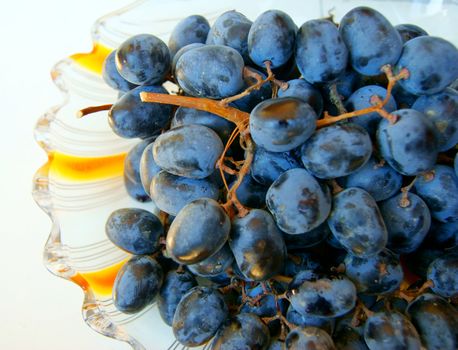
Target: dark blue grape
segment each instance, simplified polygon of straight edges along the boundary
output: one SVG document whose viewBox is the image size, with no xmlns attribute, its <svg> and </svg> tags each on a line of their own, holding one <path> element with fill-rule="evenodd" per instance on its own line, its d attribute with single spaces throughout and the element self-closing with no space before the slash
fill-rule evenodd
<svg viewBox="0 0 458 350">
<path fill-rule="evenodd" d="M 209 23 L 203 16 L 197 15 L 192 15 L 182 19 L 177 23 L 172 32 L 169 39 L 168 44 L 169 49 L 172 57 L 182 48 L 190 44 L 197 43 L 205 43 L 210 27 Z"/>
<path fill-rule="evenodd" d="M 171 71 L 173 75 L 175 75 L 176 67 L 176 65 L 180 57 L 185 53 L 193 49 L 204 46 L 206 44 L 198 43 L 194 43 L 185 46 L 178 50 L 173 57 L 171 65 Z"/>
<path fill-rule="evenodd" d="M 365 258 L 359 258 L 348 254 L 344 262 L 346 268 L 345 273 L 354 283 L 358 291 L 368 294 L 375 294 L 379 295 L 389 293 L 398 289 L 403 279 L 403 271 L 400 262 L 399 257 L 390 251 L 386 249 L 376 255 Z"/>
<path fill-rule="evenodd" d="M 376 95 L 380 100 L 384 100 L 387 90 L 382 87 L 374 85 L 367 85 L 355 91 L 346 102 L 345 106 L 348 111 L 353 111 L 372 107 L 374 104 L 371 99 Z M 352 119 L 352 123 L 358 124 L 366 129 L 371 136 L 375 134 L 379 123 L 382 118 L 377 112 L 372 112 Z M 393 96 L 390 96 L 387 104 L 382 108 L 389 113 L 397 109 L 397 105 Z"/>
<path fill-rule="evenodd" d="M 369 76 L 375 76 L 381 74 L 381 67 L 388 64 L 393 65 L 397 62 L 402 50 L 402 40 L 400 35 L 397 31 L 382 14 L 373 9 L 366 7 L 356 7 L 347 13 L 340 22 L 339 30 L 346 45 L 350 53 L 350 59 L 352 67 L 361 74 Z"/>
<path fill-rule="evenodd" d="M 168 173 L 165 171 L 161 171 L 153 177 L 150 189 L 151 197 L 158 208 L 170 215 L 176 216 L 178 213 L 184 206 L 193 201 L 200 198 L 209 198 L 217 200 L 219 196 L 219 188 L 210 178 L 200 179 L 192 179 L 178 176 Z"/>
<path fill-rule="evenodd" d="M 255 181 L 262 185 L 269 186 L 283 173 L 288 170 L 296 168 L 302 168 L 301 162 L 297 159 L 292 151 L 288 152 L 270 152 L 261 147 L 256 147 L 251 167 L 251 175 Z"/>
<path fill-rule="evenodd" d="M 446 297 L 451 297 L 458 296 L 458 253 L 451 253 L 440 257 L 434 260 L 429 266 L 427 274 L 427 278 L 433 282 L 434 286 L 431 287 L 432 291 L 441 296 Z"/>
<path fill-rule="evenodd" d="M 116 49 L 107 56 L 103 64 L 102 71 L 102 77 L 105 82 L 111 87 L 122 92 L 126 92 L 136 87 L 136 85 L 129 82 L 122 77 L 119 73 L 116 67 L 115 61 Z"/>
<path fill-rule="evenodd" d="M 362 330 L 351 325 L 351 322 L 338 322 L 335 330 L 332 336 L 334 342 L 337 349 L 342 350 L 369 350 L 366 344 L 362 335 Z M 346 321 L 346 319 L 343 320 Z"/>
<path fill-rule="evenodd" d="M 233 219 L 232 230 L 229 240 L 229 244 L 239 268 L 243 275 L 247 278 L 254 281 L 264 281 L 282 272 L 286 259 L 286 247 L 282 236 L 270 214 L 264 210 L 252 209 L 246 217 Z"/>
<path fill-rule="evenodd" d="M 314 110 L 319 117 L 323 110 L 323 98 L 319 90 L 315 87 L 303 79 L 294 79 L 287 82 L 288 86 L 286 90 L 279 89 L 278 93 L 278 97 L 293 97 L 298 98 L 309 104 Z"/>
<path fill-rule="evenodd" d="M 420 36 L 427 36 L 428 34 L 424 29 L 416 25 L 412 24 L 400 24 L 395 26 L 395 28 L 399 33 L 403 42 L 404 43 L 410 40 Z"/>
<path fill-rule="evenodd" d="M 458 347 L 458 311 L 444 299 L 438 296 L 431 294 L 423 294 L 411 302 L 408 307 L 407 313 L 416 329 L 420 335 L 421 340 L 424 347 L 429 350 L 456 350 Z"/>
<path fill-rule="evenodd" d="M 302 160 L 306 169 L 316 177 L 324 179 L 329 179 L 348 175 L 362 167 L 369 159 L 372 153 L 372 144 L 368 133 L 361 127 L 351 123 L 346 124 L 335 124 L 321 129 L 314 133 L 304 144 L 302 148 Z"/>
<path fill-rule="evenodd" d="M 412 252 L 418 248 L 423 241 L 431 226 L 431 214 L 425 202 L 420 197 L 413 193 L 409 193 L 405 200 L 403 194 L 397 195 L 385 201 L 379 203 L 379 207 L 388 232 L 388 240 L 387 247 L 396 253 L 403 254 Z"/>
<path fill-rule="evenodd" d="M 248 34 L 252 24 L 250 20 L 242 14 L 233 10 L 232 11 L 228 11 L 219 16 L 211 27 L 206 40 L 206 45 L 221 45 L 228 46 L 238 51 L 247 65 L 250 61 L 248 53 Z"/>
<path fill-rule="evenodd" d="M 179 126 L 193 124 L 197 124 L 206 126 L 216 132 L 224 143 L 228 140 L 235 126 L 233 123 L 223 118 L 211 113 L 190 108 L 180 107 L 176 110 L 174 117 L 173 116 L 171 123 L 171 128 Z"/>
<path fill-rule="evenodd" d="M 152 151 L 153 145 L 151 142 L 144 150 L 141 156 L 140 161 L 139 167 L 140 177 L 141 183 L 145 192 L 150 196 L 151 195 L 150 190 L 151 182 L 154 176 L 161 171 L 161 168 L 155 163 Z"/>
<path fill-rule="evenodd" d="M 302 350 L 306 349 L 327 350 L 336 350 L 334 343 L 332 339 L 327 332 L 319 328 L 313 327 L 299 327 L 289 332 L 285 340 L 285 350 Z"/>
<path fill-rule="evenodd" d="M 193 124 L 191 125 L 185 125 L 171 129 L 158 137 L 154 143 L 153 150 L 153 156 L 156 163 L 164 170 L 174 175 L 192 178 L 201 179 L 210 175 L 214 172 L 216 163 L 223 151 L 223 145 L 221 140 L 217 134 L 209 128 L 202 125 Z"/>
<path fill-rule="evenodd" d="M 355 286 L 350 280 L 343 276 L 328 278 L 318 276 L 312 273 L 307 276 L 308 277 L 298 287 L 294 286 L 291 291 L 290 301 L 293 309 L 303 315 L 326 318 L 332 318 L 344 315 L 354 308 L 356 301 L 356 290 Z"/>
<path fill-rule="evenodd" d="M 400 349 L 411 350 L 421 350 L 421 342 L 418 333 L 413 325 L 403 314 L 396 312 L 380 312 L 369 317 L 366 322 L 364 328 L 364 338 L 370 350 Z"/>
<path fill-rule="evenodd" d="M 298 250 L 311 247 L 316 245 L 323 241 L 327 238 L 330 233 L 329 227 L 326 223 L 322 223 L 322 224 L 306 233 L 300 234 L 290 234 L 283 232 L 283 236 L 288 249 L 289 250 Z"/>
<path fill-rule="evenodd" d="M 345 187 L 357 187 L 365 190 L 373 197 L 375 201 L 381 201 L 390 198 L 399 191 L 402 185 L 402 176 L 387 164 L 379 161 L 372 156 L 363 167 L 347 176 L 338 179 L 338 183 Z"/>
<path fill-rule="evenodd" d="M 289 322 L 297 326 L 302 327 L 311 326 L 320 328 L 324 330 L 330 334 L 332 334 L 334 327 L 334 319 L 317 317 L 315 316 L 303 315 L 296 311 L 294 309 L 291 305 L 288 309 L 286 317 Z"/>
<path fill-rule="evenodd" d="M 268 10 L 257 17 L 250 29 L 248 37 L 248 49 L 249 55 L 255 64 L 261 67 L 265 66 L 264 62 L 270 61 L 272 68 L 280 67 L 286 63 L 293 54 L 295 39 L 297 28 L 290 16 L 282 11 L 276 10 Z"/>
<path fill-rule="evenodd" d="M 170 226 L 167 236 L 166 243 L 167 251 L 170 257 L 179 263 L 184 264 L 195 264 L 211 256 L 221 249 L 229 237 L 230 226 L 230 220 L 220 205 L 215 200 L 207 198 L 201 198 L 186 205 L 178 214 Z"/>
<path fill-rule="evenodd" d="M 311 83 L 324 83 L 333 81 L 339 77 L 345 70 L 347 66 L 348 55 L 348 51 L 340 35 L 338 28 L 333 22 L 323 19 L 314 19 L 306 22 L 300 27 L 296 38 L 295 57 L 297 66 L 305 80 Z"/>
<path fill-rule="evenodd" d="M 197 346 L 203 344 L 212 338 L 229 315 L 227 306 L 222 296 L 217 290 L 206 287 L 197 286 L 184 295 L 176 309 L 172 325 L 174 334 L 177 340 L 183 345 L 190 347 Z"/>
<path fill-rule="evenodd" d="M 386 119 L 381 120 L 378 127 L 377 134 L 377 144 L 381 154 L 388 164 L 401 174 L 408 175 L 416 175 L 420 173 L 431 169 L 434 165 L 436 161 L 438 152 L 437 143 L 437 130 L 433 123 L 421 113 L 412 109 L 400 109 L 391 114 L 397 117 L 397 121 L 393 124 Z"/>
<path fill-rule="evenodd" d="M 396 65 L 396 71 L 406 68 L 409 73 L 408 79 L 399 80 L 399 84 L 407 91 L 417 95 L 430 94 L 434 94 L 440 92 L 458 78 L 458 51 L 453 44 L 441 38 L 428 36 L 421 36 L 405 42 L 402 53 Z"/>
<path fill-rule="evenodd" d="M 357 257 L 368 257 L 376 254 L 383 250 L 387 242 L 387 232 L 385 224 L 375 201 L 366 191 L 358 188 L 348 188 L 334 196 L 332 210 L 327 221 L 330 228 L 335 237 L 346 250 Z"/>
<path fill-rule="evenodd" d="M 118 135 L 125 138 L 135 138 L 137 137 L 145 139 L 159 134 L 164 127 L 166 127 L 170 120 L 172 112 L 172 109 L 170 105 L 151 103 L 143 103 L 140 98 L 140 92 L 148 92 L 168 94 L 167 90 L 160 86 L 140 86 L 122 95 L 120 99 L 113 104 L 108 114 L 108 118 L 109 124 L 113 131 Z"/>
<path fill-rule="evenodd" d="M 234 258 L 232 253 L 228 245 L 226 244 L 217 252 L 211 256 L 195 264 L 187 265 L 189 270 L 196 275 L 203 277 L 214 277 L 218 276 L 222 274 L 233 264 Z"/>
<path fill-rule="evenodd" d="M 308 232 L 317 227 L 326 220 L 331 208 L 331 202 L 329 190 L 325 185 L 321 185 L 314 177 L 304 169 L 291 169 L 282 174 L 270 187 L 266 196 L 266 203 L 269 210 L 274 217 L 276 222 L 280 229 L 289 234 L 300 234 Z"/>
<path fill-rule="evenodd" d="M 165 79 L 166 74 L 169 72 L 171 59 L 169 50 L 166 44 L 154 35 L 146 34 L 138 34 L 121 43 L 116 52 L 116 66 L 119 73 L 122 77 L 131 83 L 138 85 L 151 84 L 161 84 Z"/>
<path fill-rule="evenodd" d="M 113 287 L 113 301 L 116 308 L 123 313 L 137 313 L 152 303 L 155 299 L 161 287 L 163 278 L 163 272 L 161 267 L 156 260 L 148 256 L 134 256 L 124 264 L 118 272 Z"/>
<path fill-rule="evenodd" d="M 240 184 L 235 193 L 237 197 L 241 204 L 247 207 L 252 208 L 256 208 L 260 209 L 265 208 L 266 205 L 265 200 L 268 187 L 260 184 L 254 180 L 251 176 L 247 175 L 242 180 Z M 233 184 L 229 186 L 232 187 Z"/>
<path fill-rule="evenodd" d="M 438 130 L 438 150 L 442 152 L 452 148 L 458 143 L 458 91 L 448 88 L 437 94 L 419 97 L 412 106 L 412 108 L 421 112 L 429 119 L 431 120 Z"/>
<path fill-rule="evenodd" d="M 425 240 L 429 245 L 434 247 L 446 249 L 453 248 L 458 246 L 458 221 L 455 221 L 444 223 L 434 220 L 432 220 L 431 227 L 425 239 Z"/>
<path fill-rule="evenodd" d="M 144 190 L 143 183 L 141 178 L 140 167 L 141 158 L 144 151 L 153 140 L 152 139 L 148 139 L 140 142 L 131 149 L 129 151 L 124 161 L 123 178 L 125 187 L 129 196 L 140 202 L 146 202 L 151 201 L 148 192 Z"/>
<path fill-rule="evenodd" d="M 299 146 L 310 137 L 315 130 L 317 115 L 310 105 L 297 98 L 283 97 L 284 98 L 270 99 L 262 102 L 255 107 L 250 115 L 250 129 L 251 135 L 256 144 L 271 152 L 284 152 L 289 151 Z"/>
<path fill-rule="evenodd" d="M 197 285 L 197 282 L 192 274 L 186 271 L 179 272 L 175 270 L 171 270 L 165 275 L 164 281 L 157 298 L 157 304 L 160 315 L 163 320 L 167 325 L 172 326 L 174 314 L 179 303 L 184 295 L 190 290 Z"/>
<path fill-rule="evenodd" d="M 116 210 L 110 214 L 105 226 L 105 230 L 108 237 L 116 246 L 130 253 L 140 255 L 147 254 L 151 254 L 158 250 L 159 246 L 159 239 L 164 233 L 163 225 L 157 216 L 145 210 L 136 208 L 124 208 Z"/>
<path fill-rule="evenodd" d="M 241 313 L 229 319 L 223 324 L 212 342 L 211 350 L 230 350 L 249 349 L 266 350 L 270 342 L 270 337 L 269 330 L 259 317 L 250 313 Z"/>
<path fill-rule="evenodd" d="M 417 193 L 427 204 L 433 218 L 441 222 L 447 222 L 456 221 L 458 218 L 458 196 L 456 195 L 458 192 L 458 178 L 455 173 L 453 168 L 445 165 L 437 165 L 432 169 L 433 173 L 432 180 L 430 176 L 418 176 L 414 186 Z"/>
<path fill-rule="evenodd" d="M 181 55 L 176 64 L 175 73 L 179 86 L 188 94 L 199 97 L 204 97 L 217 99 L 227 97 L 239 93 L 244 86 L 243 74 L 244 62 L 242 56 L 235 50 L 227 46 L 215 45 L 206 45 L 188 51 Z"/>
</svg>

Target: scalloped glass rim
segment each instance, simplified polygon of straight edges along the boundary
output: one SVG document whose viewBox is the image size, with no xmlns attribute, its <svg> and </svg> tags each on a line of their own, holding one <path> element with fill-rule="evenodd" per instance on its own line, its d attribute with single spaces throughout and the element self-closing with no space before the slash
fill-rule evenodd
<svg viewBox="0 0 458 350">
<path fill-rule="evenodd" d="M 115 247 L 104 237 L 104 221 L 111 211 L 120 207 L 133 206 L 155 211 L 154 205 L 150 203 L 138 203 L 129 198 L 124 189 L 122 179 L 123 158 L 126 152 L 137 140 L 122 139 L 113 134 L 106 122 L 106 111 L 79 120 L 74 117 L 77 110 L 92 105 L 112 103 L 118 94 L 104 84 L 99 73 L 104 56 L 130 35 L 148 31 L 165 40 L 179 19 L 192 14 L 203 14 L 212 22 L 221 13 L 235 8 L 253 20 L 259 14 L 268 9 L 275 8 L 283 10 L 291 15 L 298 25 L 309 19 L 327 16 L 330 9 L 337 19 L 354 6 L 367 5 L 378 9 L 394 23 L 415 23 L 437 36 L 441 36 L 457 45 L 458 41 L 454 31 L 454 19 L 458 18 L 458 0 L 440 1 L 388 1 L 324 0 L 306 3 L 292 0 L 253 2 L 239 0 L 211 3 L 201 0 L 140 0 L 100 18 L 92 27 L 93 53 L 71 55 L 58 62 L 51 71 L 53 81 L 63 94 L 63 103 L 51 108 L 36 122 L 35 139 L 48 155 L 49 161 L 38 169 L 33 179 L 33 198 L 52 220 L 52 225 L 43 256 L 45 265 L 52 274 L 79 284 L 84 292 L 82 311 L 84 321 L 97 332 L 128 343 L 135 349 L 155 349 L 178 348 L 171 331 L 161 320 L 155 307 L 151 306 L 137 315 L 125 315 L 115 310 L 111 298 L 111 284 L 116 272 L 128 255 Z"/>
</svg>

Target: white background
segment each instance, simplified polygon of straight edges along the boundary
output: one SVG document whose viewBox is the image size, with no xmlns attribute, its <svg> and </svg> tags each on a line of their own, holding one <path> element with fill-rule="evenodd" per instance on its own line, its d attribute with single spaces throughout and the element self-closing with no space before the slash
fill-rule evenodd
<svg viewBox="0 0 458 350">
<path fill-rule="evenodd" d="M 16 0 L 2 3 L 0 14 L 0 148 L 1 155 L 0 182 L 0 322 L 0 349 L 49 349 L 81 350 L 86 349 L 131 349 L 128 345 L 99 335 L 84 324 L 81 316 L 82 292 L 77 286 L 51 275 L 42 264 L 42 253 L 51 225 L 47 215 L 39 209 L 31 197 L 32 179 L 34 173 L 46 160 L 45 152 L 34 142 L 33 131 L 35 122 L 48 108 L 61 102 L 62 97 L 51 81 L 49 71 L 57 61 L 73 53 L 91 51 L 90 27 L 98 17 L 128 4 L 132 0 L 89 0 L 67 1 L 52 0 L 24 1 Z"/>
</svg>

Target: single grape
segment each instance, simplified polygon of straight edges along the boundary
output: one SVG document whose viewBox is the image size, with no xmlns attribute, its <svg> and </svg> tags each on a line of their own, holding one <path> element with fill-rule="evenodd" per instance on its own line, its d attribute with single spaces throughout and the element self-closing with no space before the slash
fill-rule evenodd
<svg viewBox="0 0 458 350">
<path fill-rule="evenodd" d="M 183 207 L 191 202 L 200 198 L 210 198 L 217 200 L 219 196 L 219 188 L 210 178 L 198 179 L 193 179 L 177 176 L 164 171 L 161 171 L 153 177 L 150 189 L 151 197 L 158 208 L 170 215 L 176 216 Z"/>
<path fill-rule="evenodd" d="M 412 109 L 400 109 L 391 114 L 397 117 L 397 121 L 393 124 L 384 118 L 379 124 L 377 131 L 377 143 L 380 153 L 390 166 L 403 175 L 416 175 L 420 173 L 431 169 L 434 165 L 436 161 L 438 152 L 437 139 L 438 131 L 431 121 L 422 113 Z"/>
<path fill-rule="evenodd" d="M 339 28 L 342 38 L 346 45 L 349 51 L 351 64 L 356 71 L 364 75 L 371 76 L 380 75 L 382 66 L 389 64 L 393 65 L 397 62 L 402 50 L 402 40 L 400 35 L 397 31 L 382 14 L 373 9 L 366 7 L 356 7 L 350 11 L 341 19 Z"/>
<path fill-rule="evenodd" d="M 428 34 L 424 29 L 416 25 L 412 24 L 400 24 L 395 26 L 395 28 L 399 33 L 403 42 L 404 43 L 405 43 L 410 40 L 420 36 L 427 36 Z"/>
<path fill-rule="evenodd" d="M 147 254 L 152 254 L 160 248 L 159 239 L 164 233 L 164 229 L 162 224 L 158 217 L 151 213 L 145 210 L 136 208 L 125 208 L 118 209 L 111 213 L 105 225 L 105 231 L 109 239 L 118 247 L 132 254 L 142 255 Z"/>
<path fill-rule="evenodd" d="M 229 240 L 229 245 L 242 274 L 247 278 L 254 281 L 264 281 L 282 272 L 283 270 L 286 258 L 286 247 L 282 236 L 270 214 L 266 211 L 257 209 L 252 209 L 246 217 L 234 219 L 232 223 L 232 231 Z"/>
<path fill-rule="evenodd" d="M 176 63 L 175 74 L 179 85 L 187 94 L 198 97 L 204 97 L 216 99 L 228 97 L 236 94 L 240 92 L 244 86 L 243 73 L 244 62 L 242 56 L 235 50 L 229 47 L 220 45 L 207 45 L 195 48 L 182 54 Z"/>
<path fill-rule="evenodd" d="M 153 140 L 152 138 L 145 140 L 140 142 L 131 149 L 129 151 L 126 156 L 124 160 L 124 165 L 123 174 L 124 186 L 129 196 L 136 200 L 140 202 L 146 202 L 151 201 L 148 192 L 144 190 L 143 183 L 141 178 L 140 167 L 141 158 L 145 149 L 150 145 Z"/>
<path fill-rule="evenodd" d="M 409 77 L 398 82 L 407 91 L 417 95 L 432 94 L 440 92 L 458 78 L 458 50 L 453 44 L 441 38 L 429 36 L 421 36 L 408 41 L 404 45 L 403 50 L 395 69 L 399 71 L 405 68 L 409 71 Z"/>
<path fill-rule="evenodd" d="M 205 44 L 199 43 L 193 43 L 185 46 L 184 46 L 177 51 L 173 57 L 171 65 L 171 72 L 175 77 L 176 66 L 179 59 L 183 54 L 187 52 L 196 48 L 205 46 Z"/>
<path fill-rule="evenodd" d="M 259 317 L 250 313 L 241 313 L 229 319 L 222 325 L 212 342 L 211 350 L 225 350 L 248 349 L 266 350 L 270 342 L 270 337 L 269 330 Z"/>
<path fill-rule="evenodd" d="M 152 303 L 155 299 L 161 287 L 163 278 L 163 272 L 161 267 L 156 260 L 148 256 L 132 256 L 121 268 L 118 272 L 113 287 L 113 301 L 116 308 L 123 313 L 137 313 Z"/>
<path fill-rule="evenodd" d="M 167 325 L 172 326 L 174 314 L 179 303 L 184 295 L 190 290 L 197 285 L 197 282 L 192 274 L 184 270 L 181 273 L 176 270 L 171 270 L 165 275 L 164 281 L 157 298 L 157 304 L 160 315 L 162 319 Z"/>
<path fill-rule="evenodd" d="M 186 265 L 190 271 L 196 275 L 203 277 L 214 277 L 220 275 L 226 271 L 233 264 L 234 258 L 232 252 L 226 243 L 220 250 L 211 256 L 195 264 Z"/>
<path fill-rule="evenodd" d="M 285 340 L 285 350 L 302 350 L 306 349 L 323 350 L 336 350 L 334 343 L 332 339 L 327 332 L 319 328 L 313 327 L 298 327 L 289 332 Z"/>
<path fill-rule="evenodd" d="M 217 290 L 207 287 L 198 286 L 193 288 L 183 296 L 176 309 L 172 326 L 175 337 L 183 346 L 192 347 L 202 345 L 213 337 L 229 315 L 227 306 L 222 295 Z"/>
<path fill-rule="evenodd" d="M 334 319 L 328 318 L 324 318 L 313 316 L 307 315 L 303 315 L 298 312 L 294 310 L 294 308 L 290 305 L 288 309 L 286 317 L 289 322 L 297 326 L 301 327 L 305 327 L 309 326 L 316 327 L 320 328 L 326 331 L 327 333 L 332 334 L 334 327 Z"/>
<path fill-rule="evenodd" d="M 451 297 L 458 296 L 458 253 L 449 253 L 436 259 L 430 264 L 428 269 L 427 276 L 428 280 L 430 280 L 435 284 L 431 288 L 433 292 L 443 297 Z"/>
<path fill-rule="evenodd" d="M 371 157 L 365 165 L 358 170 L 346 176 L 337 179 L 339 184 L 346 188 L 351 187 L 357 187 L 365 190 L 373 197 L 375 201 L 380 201 L 388 199 L 397 193 L 401 189 L 402 183 L 402 176 L 386 163 L 378 160 L 374 157 Z"/>
<path fill-rule="evenodd" d="M 161 40 L 155 36 L 150 34 L 139 34 L 131 37 L 121 43 L 116 52 L 115 60 L 117 69 L 120 75 L 129 82 L 137 85 L 152 84 L 161 84 L 165 79 L 166 74 L 169 72 L 171 59 L 169 50 L 166 44 Z"/>
<path fill-rule="evenodd" d="M 445 165 L 436 165 L 432 170 L 432 176 L 418 176 L 414 184 L 414 187 L 418 195 L 425 201 L 429 208 L 433 218 L 441 222 L 450 222 L 458 220 L 458 196 L 456 195 L 458 192 L 458 178 L 455 173 L 453 168 Z"/>
<path fill-rule="evenodd" d="M 248 39 L 248 51 L 250 57 L 257 66 L 264 67 L 266 61 L 271 61 L 271 68 L 276 68 L 285 64 L 293 54 L 297 27 L 289 15 L 279 10 L 268 10 L 257 17 L 249 30 Z"/>
<path fill-rule="evenodd" d="M 105 83 L 114 89 L 122 92 L 126 92 L 136 87 L 136 85 L 129 82 L 122 77 L 117 70 L 115 62 L 116 50 L 114 50 L 107 56 L 103 64 L 102 69 L 102 77 Z"/>
<path fill-rule="evenodd" d="M 356 289 L 354 284 L 347 278 L 342 276 L 336 277 L 323 277 L 313 273 L 309 273 L 301 281 L 297 282 L 298 286 L 294 285 L 290 287 L 291 291 L 291 295 L 289 299 L 294 310 L 305 316 L 311 316 L 325 318 L 332 318 L 341 316 L 351 311 L 354 307 L 356 303 Z"/>
<path fill-rule="evenodd" d="M 268 191 L 266 197 L 266 203 L 269 210 L 274 217 L 276 223 L 281 230 L 290 234 L 300 234 L 308 232 L 317 227 L 327 219 L 331 208 L 331 201 L 329 189 L 325 185 L 321 185 L 310 173 L 303 169 L 290 169 L 283 173 L 277 180 L 273 182 Z"/>
<path fill-rule="evenodd" d="M 375 255 L 385 248 L 387 241 L 387 232 L 386 227 L 375 200 L 364 190 L 357 188 L 348 188 L 334 196 L 332 210 L 327 221 L 332 233 L 342 246 L 350 253 L 361 258 Z"/>
<path fill-rule="evenodd" d="M 269 186 L 283 173 L 288 170 L 296 168 L 301 168 L 303 167 L 300 161 L 295 156 L 294 151 L 284 152 L 272 152 L 268 151 L 263 148 L 258 146 L 254 152 L 253 161 L 251 165 L 251 175 L 255 181 L 262 185 Z"/>
<path fill-rule="evenodd" d="M 387 90 L 382 87 L 374 85 L 367 85 L 356 90 L 349 98 L 346 102 L 345 106 L 348 111 L 354 111 L 374 106 L 373 99 L 374 96 L 378 97 L 382 102 L 386 96 Z M 352 119 L 352 122 L 361 126 L 366 129 L 371 136 L 375 135 L 379 123 L 382 118 L 377 112 L 372 112 Z M 397 109 L 397 103 L 391 95 L 387 103 L 383 108 L 386 112 L 391 113 Z"/>
<path fill-rule="evenodd" d="M 433 95 L 420 96 L 412 106 L 412 108 L 421 112 L 429 119 L 431 120 L 438 130 L 438 150 L 441 152 L 446 151 L 454 147 L 458 142 L 458 91 L 448 88 L 441 92 Z"/>
<path fill-rule="evenodd" d="M 348 278 L 354 282 L 358 292 L 363 292 L 367 294 L 373 294 L 380 295 L 393 292 L 398 289 L 404 277 L 402 268 L 400 262 L 399 257 L 390 251 L 386 249 L 376 255 L 365 258 L 359 258 L 352 255 L 348 254 L 344 261 L 345 267 L 345 273 Z"/>
<path fill-rule="evenodd" d="M 294 97 L 302 100 L 310 105 L 314 110 L 318 117 L 320 116 L 323 110 L 323 98 L 319 90 L 311 84 L 303 79 L 294 79 L 287 82 L 288 86 L 285 90 L 281 89 L 278 90 L 278 97 Z"/>
<path fill-rule="evenodd" d="M 151 196 L 150 189 L 152 180 L 155 175 L 161 171 L 161 168 L 156 164 L 154 160 L 152 151 L 153 143 L 149 143 L 144 149 L 140 159 L 139 170 L 141 183 L 145 192 L 149 196 Z"/>
<path fill-rule="evenodd" d="M 456 350 L 458 347 L 458 313 L 456 309 L 444 299 L 433 294 L 422 294 L 410 303 L 407 309 L 407 313 L 420 336 L 423 346 L 429 350 Z"/>
<path fill-rule="evenodd" d="M 193 124 L 197 124 L 206 126 L 216 132 L 223 142 L 223 144 L 227 142 L 235 126 L 233 123 L 223 118 L 211 113 L 190 108 L 180 107 L 176 110 L 174 117 L 173 116 L 171 123 L 171 128 L 174 128 L 178 126 Z"/>
<path fill-rule="evenodd" d="M 245 64 L 249 64 L 251 60 L 250 60 L 248 52 L 248 34 L 252 24 L 250 20 L 242 14 L 233 10 L 224 13 L 219 16 L 211 27 L 206 40 L 206 45 L 221 45 L 228 46 L 238 51 L 244 59 Z"/>
<path fill-rule="evenodd" d="M 379 203 L 379 207 L 388 232 L 388 240 L 387 247 L 398 254 L 403 254 L 415 251 L 423 241 L 431 226 L 431 214 L 425 202 L 420 197 L 413 193 L 409 193 L 405 199 L 403 194 L 399 194 Z"/>
<path fill-rule="evenodd" d="M 364 328 L 364 338 L 370 350 L 400 349 L 413 350 L 421 350 L 421 342 L 417 331 L 411 322 L 403 314 L 396 312 L 380 312 L 369 317 L 366 322 Z"/>
<path fill-rule="evenodd" d="M 323 179 L 329 179 L 348 175 L 355 171 L 359 170 L 369 159 L 372 153 L 372 144 L 368 133 L 361 126 L 351 123 L 345 124 L 334 124 L 318 130 L 305 142 L 302 148 L 302 161 L 306 169 L 316 177 Z"/>
<path fill-rule="evenodd" d="M 230 220 L 220 205 L 215 200 L 208 198 L 201 198 L 186 205 L 178 214 L 170 226 L 166 239 L 166 246 L 169 256 L 177 262 L 181 264 L 195 264 L 211 256 L 221 249 L 229 237 L 230 226 Z"/>
<path fill-rule="evenodd" d="M 143 103 L 140 98 L 140 92 L 148 92 L 168 94 L 167 90 L 160 86 L 140 86 L 128 92 L 127 92 L 117 101 L 112 106 L 108 114 L 108 118 L 109 124 L 112 129 L 118 136 L 126 138 L 140 138 L 145 139 L 159 134 L 163 128 L 165 128 L 171 119 L 172 109 L 170 105 L 151 103 Z"/>
<path fill-rule="evenodd" d="M 251 135 L 256 144 L 272 152 L 284 152 L 289 151 L 299 146 L 310 137 L 315 130 L 317 115 L 310 105 L 297 98 L 283 97 L 284 98 L 270 99 L 262 102 L 256 106 L 250 114 L 250 129 Z"/>
<path fill-rule="evenodd" d="M 191 15 L 180 20 L 176 25 L 172 31 L 168 42 L 168 46 L 172 57 L 182 48 L 190 44 L 197 43 L 205 43 L 210 27 L 209 23 L 203 16 L 197 15 Z"/>
<path fill-rule="evenodd" d="M 156 163 L 164 170 L 175 175 L 198 179 L 202 179 L 210 175 L 214 172 L 216 163 L 223 151 L 223 145 L 221 140 L 217 134 L 209 128 L 202 125 L 193 124 L 191 125 L 184 125 L 170 130 L 160 135 L 154 143 L 153 150 L 153 156 Z"/>
<path fill-rule="evenodd" d="M 323 19 L 315 19 L 305 22 L 298 30 L 296 40 L 295 55 L 296 63 L 305 80 L 312 84 L 317 83 L 324 83 L 333 81 L 339 77 L 345 70 L 347 66 L 348 55 L 348 51 L 336 25 L 331 21 Z"/>
</svg>

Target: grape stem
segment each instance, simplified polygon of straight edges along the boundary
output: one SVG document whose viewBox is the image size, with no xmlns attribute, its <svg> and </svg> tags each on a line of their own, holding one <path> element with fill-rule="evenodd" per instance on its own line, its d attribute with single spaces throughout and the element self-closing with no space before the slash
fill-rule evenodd
<svg viewBox="0 0 458 350">
<path fill-rule="evenodd" d="M 347 111 L 344 106 L 340 95 L 338 92 L 336 83 L 334 83 L 329 86 L 329 94 L 331 103 L 333 103 L 336 107 L 339 113 L 339 114 L 343 114 L 347 113 Z"/>
<path fill-rule="evenodd" d="M 110 110 L 112 106 L 112 104 L 104 104 L 106 105 L 92 106 L 79 110 L 77 113 L 77 118 L 81 118 L 87 115 L 98 112 L 103 111 Z"/>
<path fill-rule="evenodd" d="M 413 186 L 417 178 L 418 177 L 415 177 L 410 184 L 406 186 L 401 188 L 402 195 L 399 203 L 400 207 L 405 208 L 409 206 L 411 202 L 410 201 L 408 197 L 408 194 L 411 189 Z"/>
</svg>

